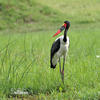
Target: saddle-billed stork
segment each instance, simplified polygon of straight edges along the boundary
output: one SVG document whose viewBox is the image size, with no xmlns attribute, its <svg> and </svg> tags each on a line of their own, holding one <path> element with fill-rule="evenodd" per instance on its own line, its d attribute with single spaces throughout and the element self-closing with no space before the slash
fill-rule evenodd
<svg viewBox="0 0 100 100">
<path fill-rule="evenodd" d="M 63 27 L 62 25 L 61 28 L 57 31 L 58 32 L 54 34 L 53 37 L 54 37 L 60 33 L 65 29 L 64 33 L 65 34 L 61 36 L 56 39 L 52 45 L 51 50 L 50 58 L 50 62 L 51 66 L 50 67 L 54 69 L 55 68 L 56 68 L 57 63 L 59 60 L 59 64 L 61 76 L 61 77 L 64 84 L 64 70 L 65 58 L 68 51 L 69 45 L 69 37 L 67 35 L 68 30 L 70 26 L 70 22 L 68 21 L 64 21 Z M 63 67 L 61 71 L 61 64 L 60 57 L 62 57 L 63 55 Z"/>
</svg>

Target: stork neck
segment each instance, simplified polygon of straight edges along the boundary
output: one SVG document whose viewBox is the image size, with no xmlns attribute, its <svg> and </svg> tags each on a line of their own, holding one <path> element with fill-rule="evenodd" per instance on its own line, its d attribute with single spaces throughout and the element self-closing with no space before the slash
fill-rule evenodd
<svg viewBox="0 0 100 100">
<path fill-rule="evenodd" d="M 67 40 L 67 29 L 65 29 L 64 34 L 64 36 L 63 41 L 66 42 Z"/>
</svg>

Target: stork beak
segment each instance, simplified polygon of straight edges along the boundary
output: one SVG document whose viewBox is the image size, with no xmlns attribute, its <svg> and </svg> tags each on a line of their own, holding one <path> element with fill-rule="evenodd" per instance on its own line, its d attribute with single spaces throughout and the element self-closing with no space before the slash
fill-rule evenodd
<svg viewBox="0 0 100 100">
<path fill-rule="evenodd" d="M 66 28 L 67 24 L 65 22 L 61 27 L 53 36 L 54 37 L 59 34 Z"/>
</svg>

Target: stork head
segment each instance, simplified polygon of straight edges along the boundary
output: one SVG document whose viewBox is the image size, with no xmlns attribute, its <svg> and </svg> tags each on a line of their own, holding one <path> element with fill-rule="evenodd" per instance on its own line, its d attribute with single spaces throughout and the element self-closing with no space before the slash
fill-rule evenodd
<svg viewBox="0 0 100 100">
<path fill-rule="evenodd" d="M 66 25 L 66 29 L 69 29 L 70 26 L 70 22 L 68 21 L 64 21 L 64 22 Z"/>
<path fill-rule="evenodd" d="M 70 22 L 68 21 L 64 21 L 64 23 L 61 27 L 53 36 L 54 37 L 60 33 L 65 29 L 67 29 L 68 30 L 70 26 Z"/>
</svg>

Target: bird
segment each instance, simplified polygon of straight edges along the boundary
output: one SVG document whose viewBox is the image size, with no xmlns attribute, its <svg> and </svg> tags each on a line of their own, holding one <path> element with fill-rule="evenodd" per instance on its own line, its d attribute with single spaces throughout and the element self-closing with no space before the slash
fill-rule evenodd
<svg viewBox="0 0 100 100">
<path fill-rule="evenodd" d="M 67 33 L 70 27 L 70 22 L 68 21 L 64 21 L 64 24 L 60 27 L 62 28 L 58 29 L 58 31 L 52 36 L 54 37 L 58 35 L 59 34 L 64 30 L 64 35 L 62 35 L 55 40 L 52 45 L 50 55 L 50 67 L 54 69 L 56 68 L 57 62 L 59 62 L 59 67 L 62 80 L 63 84 L 64 82 L 64 71 L 65 59 L 68 53 L 69 46 L 70 42 L 69 37 L 68 38 Z M 61 70 L 61 63 L 60 58 L 63 57 L 63 67 Z"/>
</svg>

